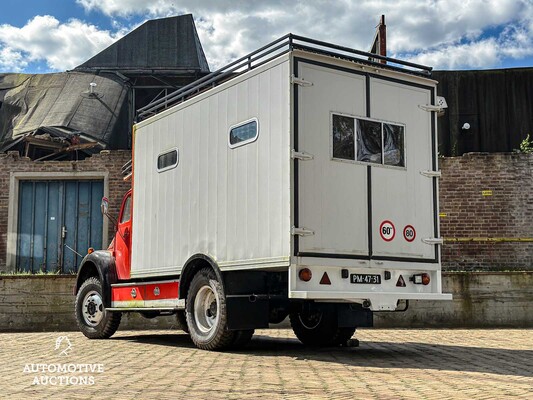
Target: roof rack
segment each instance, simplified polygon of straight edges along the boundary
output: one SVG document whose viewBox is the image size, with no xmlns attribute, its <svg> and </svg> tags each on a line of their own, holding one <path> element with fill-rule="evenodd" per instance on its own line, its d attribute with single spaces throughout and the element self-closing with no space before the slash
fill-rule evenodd
<svg viewBox="0 0 533 400">
<path fill-rule="evenodd" d="M 376 67 L 427 77 L 431 75 L 432 68 L 423 65 L 371 53 L 312 39 L 288 33 L 282 37 L 211 73 L 137 110 L 137 121 L 143 120 L 168 108 L 184 101 L 202 92 L 218 85 L 237 75 L 258 67 L 280 56 L 293 50 L 301 50 L 347 60 Z"/>
</svg>

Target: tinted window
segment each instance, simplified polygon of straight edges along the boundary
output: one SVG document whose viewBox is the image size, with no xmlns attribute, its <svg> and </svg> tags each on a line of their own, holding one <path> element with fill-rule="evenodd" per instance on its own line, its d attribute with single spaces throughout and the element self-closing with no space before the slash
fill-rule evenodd
<svg viewBox="0 0 533 400">
<path fill-rule="evenodd" d="M 252 120 L 241 125 L 231 128 L 229 134 L 229 142 L 231 147 L 235 147 L 239 145 L 243 145 L 249 143 L 253 141 L 257 138 L 258 134 L 258 125 L 257 120 Z"/>
<path fill-rule="evenodd" d="M 354 140 L 355 136 L 354 131 L 354 118 L 337 115 L 334 114 L 332 118 L 333 128 L 333 158 L 355 160 L 355 145 Z"/>
<path fill-rule="evenodd" d="M 170 169 L 176 166 L 178 162 L 178 153 L 177 149 L 175 149 L 170 151 L 159 155 L 157 161 L 157 168 L 159 172 L 169 169 Z"/>
</svg>

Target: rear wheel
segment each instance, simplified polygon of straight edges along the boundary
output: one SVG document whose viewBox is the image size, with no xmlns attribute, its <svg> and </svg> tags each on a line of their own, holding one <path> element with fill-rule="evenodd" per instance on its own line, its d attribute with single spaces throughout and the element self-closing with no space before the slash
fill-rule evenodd
<svg viewBox="0 0 533 400">
<path fill-rule="evenodd" d="M 225 297 L 222 286 L 213 270 L 209 268 L 204 268 L 197 272 L 192 281 L 187 295 L 186 306 L 186 317 L 190 335 L 192 340 L 198 348 L 206 350 L 218 350 L 229 347 L 234 343 L 235 337 L 235 331 L 227 331 L 227 311 Z"/>
<path fill-rule="evenodd" d="M 121 319 L 121 313 L 107 311 L 103 303 L 102 290 L 101 282 L 95 277 L 89 277 L 81 286 L 76 297 L 75 307 L 77 324 L 82 333 L 87 337 L 91 339 L 103 339 L 111 337 L 115 333 L 119 326 Z"/>
<path fill-rule="evenodd" d="M 311 346 L 333 346 L 344 345 L 354 334 L 356 328 L 338 328 L 337 312 L 327 311 L 315 310 L 313 311 L 303 311 L 296 313 L 291 313 L 289 317 L 293 331 L 297 337 L 304 345 Z"/>
</svg>

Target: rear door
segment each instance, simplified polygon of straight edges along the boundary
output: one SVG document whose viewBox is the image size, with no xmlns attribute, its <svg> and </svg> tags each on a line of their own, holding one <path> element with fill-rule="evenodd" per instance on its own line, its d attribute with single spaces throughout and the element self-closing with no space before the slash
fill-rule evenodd
<svg viewBox="0 0 533 400">
<path fill-rule="evenodd" d="M 349 161 L 354 153 L 354 133 L 353 116 L 366 115 L 366 90 L 365 75 L 335 70 L 326 67 L 298 61 L 298 77 L 310 82 L 313 86 L 297 86 L 297 114 L 298 126 L 297 149 L 314 157 L 309 160 L 297 160 L 298 194 L 297 226 L 311 230 L 313 234 L 296 237 L 297 254 L 301 256 L 336 257 L 340 255 L 349 258 L 366 258 L 369 254 L 368 233 L 367 166 Z M 333 125 L 336 130 L 335 142 L 332 135 Z"/>
<path fill-rule="evenodd" d="M 416 85 L 371 74 L 295 59 L 298 80 L 295 84 L 295 189 L 295 252 L 296 256 L 436 262 L 436 246 L 424 243 L 422 239 L 436 237 L 436 183 L 431 175 L 434 166 L 433 115 L 418 106 L 432 104 L 433 87 Z"/>
</svg>

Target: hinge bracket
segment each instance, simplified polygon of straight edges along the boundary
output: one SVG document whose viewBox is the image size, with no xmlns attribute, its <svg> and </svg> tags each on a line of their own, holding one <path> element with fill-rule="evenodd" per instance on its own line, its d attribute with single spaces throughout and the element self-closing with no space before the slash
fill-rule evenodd
<svg viewBox="0 0 533 400">
<path fill-rule="evenodd" d="M 425 111 L 432 112 L 443 113 L 443 112 L 448 106 L 446 101 L 444 97 L 440 96 L 437 96 L 435 105 L 425 104 L 427 105 L 418 105 L 418 107 Z"/>
<path fill-rule="evenodd" d="M 433 171 L 428 170 L 424 171 L 420 171 L 420 174 L 427 177 L 434 178 L 440 178 L 442 174 L 441 175 L 441 171 Z"/>
<path fill-rule="evenodd" d="M 291 78 L 291 84 L 297 84 L 301 86 L 306 87 L 313 86 L 313 83 L 302 78 L 297 77 L 294 75 L 292 75 Z"/>
<path fill-rule="evenodd" d="M 304 161 L 312 160 L 314 157 L 313 155 L 305 152 L 299 152 L 293 149 L 291 151 L 291 157 L 292 159 L 296 159 Z"/>
<path fill-rule="evenodd" d="M 314 231 L 304 228 L 291 227 L 291 234 L 293 235 L 306 236 L 310 236 L 314 235 Z"/>
<path fill-rule="evenodd" d="M 423 241 L 422 242 L 429 245 L 442 245 L 444 241 L 443 238 L 426 238 L 421 240 Z"/>
</svg>

